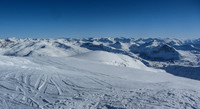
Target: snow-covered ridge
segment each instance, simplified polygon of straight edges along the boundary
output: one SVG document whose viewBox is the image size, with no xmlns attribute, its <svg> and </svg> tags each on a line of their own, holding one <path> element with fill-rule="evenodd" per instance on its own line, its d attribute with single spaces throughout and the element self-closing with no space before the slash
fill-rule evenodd
<svg viewBox="0 0 200 109">
<path fill-rule="evenodd" d="M 47 109 L 60 108 L 79 108 L 88 109 L 92 108 L 96 109 L 101 108 L 109 109 L 116 108 L 124 108 L 128 109 L 137 108 L 144 108 L 148 109 L 155 108 L 199 108 L 200 99 L 199 86 L 200 82 L 188 79 L 177 77 L 160 70 L 149 71 L 149 70 L 137 68 L 119 67 L 99 63 L 95 60 L 87 60 L 81 59 L 81 56 L 63 57 L 14 57 L 0 56 L 0 95 L 0 106 L 3 108 L 43 108 Z M 82 54 L 91 59 L 88 55 L 93 56 L 102 53 L 95 52 Z M 107 54 L 104 56 L 113 55 L 111 54 Z"/>
<path fill-rule="evenodd" d="M 116 54 L 103 51 L 92 51 L 90 52 L 89 52 L 73 56 L 74 57 L 80 59 L 87 60 L 99 63 L 101 63 L 105 64 L 118 66 L 123 67 L 129 67 L 139 69 L 147 70 L 152 71 L 156 71 L 152 69 L 152 70 L 146 66 L 140 61 L 138 60 L 125 55 L 120 54 Z"/>
<path fill-rule="evenodd" d="M 57 108 L 72 109 L 134 109 L 158 109 L 162 108 L 167 109 L 173 109 L 192 108 L 196 109 L 200 108 L 200 83 L 199 68 L 199 40 L 160 39 L 158 38 L 136 39 L 132 38 L 91 38 L 73 39 L 69 38 L 55 39 L 33 39 L 29 38 L 25 39 L 20 39 L 11 38 L 7 39 L 0 39 L 0 107 L 5 109 L 10 108 L 15 108 L 19 109 L 24 108 L 29 109 L 33 109 L 37 108 L 42 109 L 53 109 Z"/>
<path fill-rule="evenodd" d="M 7 38 L 9 39 L 0 39 L 0 43 L 1 53 L 5 55 L 18 56 L 43 56 L 50 55 L 48 56 L 52 56 L 56 55 L 51 52 L 52 53 L 46 53 L 46 55 L 43 51 L 47 52 L 48 51 L 58 50 L 59 51 L 66 51 L 65 54 L 72 55 L 74 54 L 69 52 L 73 52 L 77 53 L 81 52 L 79 48 L 84 49 L 82 48 L 86 48 L 90 50 L 99 50 L 111 52 L 120 53 L 126 54 L 133 53 L 141 55 L 141 57 L 153 60 L 160 61 L 178 60 L 181 59 L 181 54 L 176 50 L 185 50 L 183 51 L 193 50 L 197 52 L 199 52 L 200 43 L 200 39 L 186 40 L 173 39 L 167 38 L 163 39 L 155 38 L 148 38 L 144 39 L 140 38 L 139 39 L 135 38 L 85 38 L 75 39 L 71 38 L 53 39 L 33 39 L 29 38 L 23 39 Z M 149 56 L 152 54 L 153 52 L 153 56 Z M 168 57 L 167 57 L 164 55 L 168 55 Z M 171 58 L 169 58 L 170 55 Z M 45 50 L 48 49 L 50 50 Z"/>
<path fill-rule="evenodd" d="M 186 72 L 181 70 L 182 74 L 174 73 L 178 71 L 166 69 L 173 67 L 190 67 L 196 71 L 200 66 L 200 39 L 184 39 L 162 38 L 71 38 L 49 39 L 37 39 L 29 38 L 23 39 L 9 38 L 7 39 L 0 39 L 0 54 L 7 56 L 30 57 L 46 56 L 55 57 L 61 57 L 81 55 L 88 52 L 95 51 L 105 51 L 110 53 L 119 54 L 125 55 L 136 60 L 143 62 L 146 66 L 159 68 L 164 69 L 170 73 L 180 76 L 191 78 L 185 73 L 192 73 L 194 76 L 199 74 L 194 74 L 193 70 Z M 119 63 L 114 65 L 125 66 L 127 65 L 124 63 L 118 62 Z"/>
</svg>

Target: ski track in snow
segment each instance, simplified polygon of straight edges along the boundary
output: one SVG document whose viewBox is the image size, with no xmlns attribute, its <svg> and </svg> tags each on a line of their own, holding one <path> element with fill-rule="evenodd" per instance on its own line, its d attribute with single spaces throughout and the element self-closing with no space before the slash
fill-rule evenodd
<svg viewBox="0 0 200 109">
<path fill-rule="evenodd" d="M 119 77 L 119 75 L 113 75 L 112 73 L 104 74 L 103 72 L 99 71 L 94 72 L 88 68 L 84 69 L 78 65 L 73 67 L 73 63 L 62 61 L 58 59 L 58 62 L 55 62 L 56 59 L 48 59 L 50 63 L 42 66 L 38 69 L 36 65 L 31 68 L 21 68 L 15 67 L 11 68 L 9 67 L 1 66 L 0 72 L 0 106 L 4 108 L 25 108 L 23 109 L 32 108 L 47 108 L 45 109 L 54 108 L 72 108 L 99 109 L 103 108 L 112 109 L 121 109 L 144 108 L 163 108 L 167 109 L 178 108 L 193 108 L 195 109 L 200 108 L 200 96 L 199 89 L 192 89 L 184 87 L 180 88 L 170 88 L 167 84 L 171 81 L 162 82 L 144 83 L 143 87 L 138 87 L 136 86 L 142 84 L 129 78 Z M 36 64 L 47 60 L 39 58 L 41 59 L 35 59 Z M 96 64 L 97 68 L 100 65 L 107 66 L 106 68 L 112 67 L 110 65 Z M 120 87 L 123 83 L 131 86 Z M 129 68 L 124 68 L 124 70 L 133 70 L 135 69 Z M 138 74 L 133 72 L 133 74 L 129 76 L 134 77 L 134 74 Z M 87 62 L 89 64 L 93 64 L 95 67 L 94 63 Z M 56 66 L 55 68 L 49 66 L 49 65 Z M 168 77 L 177 78 L 171 75 Z M 82 62 L 82 60 L 77 62 L 78 63 Z M 110 69 L 117 68 L 118 67 L 114 67 Z M 120 73 L 126 73 L 124 72 L 117 72 Z M 77 60 L 71 59 L 75 61 Z"/>
<path fill-rule="evenodd" d="M 125 38 L 106 38 L 60 39 L 21 39 L 9 38 L 7 39 L 0 39 L 0 108 L 7 109 L 200 109 L 200 83 L 199 78 L 200 52 L 199 45 L 200 39 L 190 40 L 149 38 L 145 39 Z M 154 68 L 162 68 L 163 70 Z"/>
</svg>

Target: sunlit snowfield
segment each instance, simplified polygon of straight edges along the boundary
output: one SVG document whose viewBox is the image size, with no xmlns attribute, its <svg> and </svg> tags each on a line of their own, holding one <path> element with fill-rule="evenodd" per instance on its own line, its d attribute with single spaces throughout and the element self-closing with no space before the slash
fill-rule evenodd
<svg viewBox="0 0 200 109">
<path fill-rule="evenodd" d="M 98 108 L 111 109 L 122 109 L 143 108 L 147 109 L 152 108 L 163 108 L 167 109 L 178 108 L 192 108 L 196 109 L 200 108 L 200 77 L 199 73 L 200 65 L 199 57 L 200 51 L 199 39 L 193 40 L 167 39 L 153 39 L 111 38 L 97 38 L 75 39 L 17 39 L 11 38 L 9 39 L 0 39 L 0 104 L 1 108 L 57 108 L 94 109 Z"/>
</svg>

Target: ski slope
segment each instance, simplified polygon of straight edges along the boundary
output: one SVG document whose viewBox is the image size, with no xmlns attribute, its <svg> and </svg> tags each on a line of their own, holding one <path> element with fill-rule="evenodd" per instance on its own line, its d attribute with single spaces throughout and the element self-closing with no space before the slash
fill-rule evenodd
<svg viewBox="0 0 200 109">
<path fill-rule="evenodd" d="M 147 67 L 138 60 L 135 60 L 124 55 L 96 51 L 98 52 L 88 52 L 68 57 L 51 57 L 53 56 L 22 57 L 0 56 L 0 108 L 34 109 L 36 108 L 53 109 L 57 108 L 74 109 L 124 109 L 139 109 L 143 108 L 148 109 L 155 108 L 159 109 L 161 108 L 168 109 L 187 108 L 196 109 L 200 108 L 200 81 L 193 80 L 172 75 L 162 70 L 150 68 Z M 130 67 L 121 66 L 122 63 Z"/>
<path fill-rule="evenodd" d="M 88 52 L 72 56 L 73 57 L 80 59 L 87 60 L 95 62 L 103 63 L 105 64 L 118 66 L 123 67 L 130 67 L 138 69 L 143 69 L 141 68 L 148 70 L 150 70 L 150 68 L 145 66 L 142 62 L 138 60 L 125 55 L 112 53 L 107 52 L 103 51 L 91 51 L 89 52 Z"/>
</svg>

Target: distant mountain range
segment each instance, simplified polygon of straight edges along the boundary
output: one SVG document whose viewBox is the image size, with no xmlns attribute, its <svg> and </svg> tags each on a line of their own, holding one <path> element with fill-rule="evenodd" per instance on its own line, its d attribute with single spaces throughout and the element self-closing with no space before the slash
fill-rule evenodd
<svg viewBox="0 0 200 109">
<path fill-rule="evenodd" d="M 49 39 L 33 39 L 35 38 L 18 39 L 14 38 L 0 39 L 0 54 L 7 56 L 28 57 L 45 56 L 62 57 L 69 56 L 73 56 L 91 51 L 104 51 L 112 53 L 122 54 L 138 60 L 144 63 L 146 66 L 151 67 L 163 69 L 172 74 L 179 76 L 200 80 L 200 39 L 191 39 L 193 40 L 185 39 L 161 38 L 124 38 L 118 37 L 120 38 L 71 38 Z"/>
<path fill-rule="evenodd" d="M 200 58 L 199 39 L 191 40 L 148 38 L 139 39 L 131 38 L 89 38 L 73 39 L 69 38 L 55 39 L 30 39 L 32 38 L 22 39 L 9 38 L 7 39 L 0 39 L 0 108 L 7 109 L 78 109 L 200 109 Z"/>
</svg>

